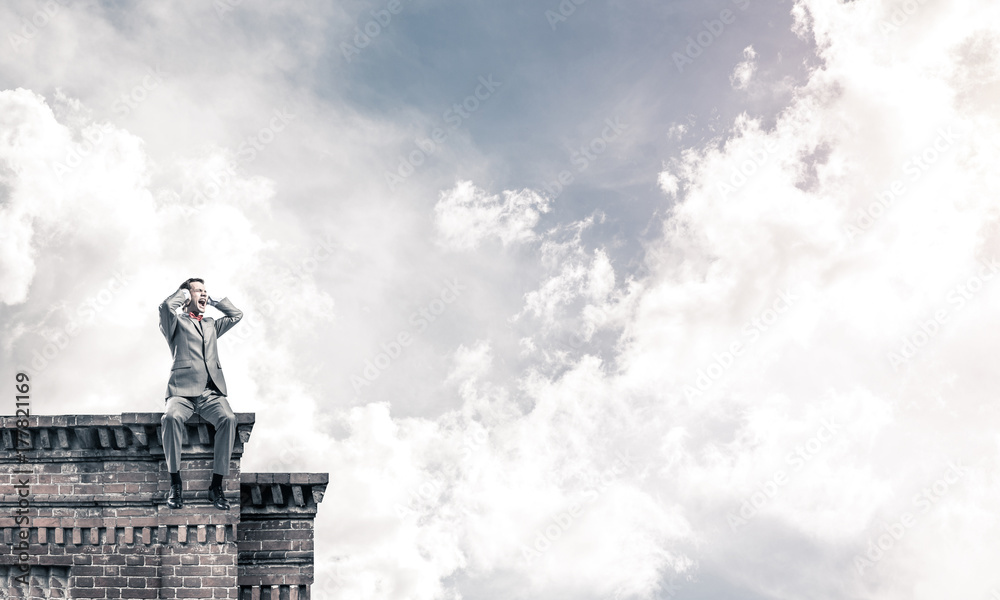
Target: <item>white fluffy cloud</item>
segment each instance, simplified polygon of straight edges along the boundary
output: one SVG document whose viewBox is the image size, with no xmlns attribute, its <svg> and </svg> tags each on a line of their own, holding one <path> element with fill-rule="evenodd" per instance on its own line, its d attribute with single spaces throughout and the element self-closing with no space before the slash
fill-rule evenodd
<svg viewBox="0 0 1000 600">
<path fill-rule="evenodd" d="M 631 561 L 633 588 L 617 588 L 626 597 L 655 597 L 655 588 L 700 563 L 752 595 L 794 599 L 821 590 L 828 597 L 912 598 L 914 579 L 926 599 L 958 586 L 966 596 L 986 597 L 996 583 L 975 557 L 996 553 L 993 532 L 999 490 L 989 482 L 996 467 L 996 411 L 991 400 L 998 381 L 990 365 L 996 298 L 997 214 L 996 139 L 997 57 L 995 6 L 923 4 L 903 20 L 891 4 L 798 2 L 795 9 L 801 33 L 816 37 L 822 62 L 771 128 L 744 114 L 723 142 L 689 148 L 658 177 L 665 194 L 679 198 L 648 256 L 650 274 L 632 286 L 618 285 L 600 250 L 558 253 L 539 289 L 526 295 L 522 318 L 546 328 L 570 314 L 582 315 L 588 289 L 617 290 L 619 304 L 629 307 L 618 351 L 606 365 L 592 356 L 572 356 L 556 377 L 528 376 L 532 411 L 516 423 L 523 449 L 536 457 L 533 469 L 566 482 L 545 504 L 554 516 L 563 502 L 585 491 L 551 456 L 555 444 L 568 448 L 565 465 L 601 465 L 591 448 L 639 448 L 631 459 L 629 510 L 645 515 L 642 528 L 622 523 L 602 531 L 594 524 L 553 544 L 545 557 L 593 544 L 589 557 L 600 557 L 606 534 L 624 528 L 647 542 L 642 557 L 677 556 L 647 566 Z M 533 582 L 549 593 L 581 594 L 559 574 L 554 558 L 530 567 Z M 556 350 L 559 340 L 538 334 L 521 341 L 525 355 L 543 357 Z M 566 246 L 543 237 L 538 246 L 544 264 L 550 248 Z M 735 82 L 746 85 L 754 57 L 750 53 Z M 964 578 L 960 585 L 944 564 L 959 565 Z M 675 524 L 656 534 L 659 518 Z M 947 542 L 957 534 L 965 546 Z M 774 556 L 795 556 L 790 564 Z"/>
<path fill-rule="evenodd" d="M 535 238 L 534 228 L 538 221 L 540 214 L 548 211 L 548 200 L 532 190 L 508 191 L 492 195 L 468 181 L 461 181 L 450 190 L 443 192 L 435 208 L 435 220 L 440 242 L 446 247 L 457 249 L 473 249 L 489 238 L 498 238 L 504 246 L 530 241 Z"/>
<path fill-rule="evenodd" d="M 621 371 L 632 391 L 661 398 L 678 433 L 665 447 L 664 479 L 682 479 L 675 493 L 698 500 L 701 528 L 710 536 L 704 561 L 725 563 L 741 552 L 781 553 L 790 545 L 808 545 L 816 549 L 798 562 L 811 573 L 798 589 L 795 575 L 764 560 L 733 560 L 726 568 L 732 578 L 765 597 L 800 597 L 816 586 L 850 596 L 894 598 L 960 586 L 965 595 L 987 596 L 995 581 L 972 566 L 975 556 L 997 551 L 989 535 L 959 551 L 944 541 L 954 534 L 967 538 L 989 522 L 998 489 L 980 484 L 996 467 L 990 390 L 997 384 L 982 350 L 997 317 L 995 306 L 996 178 L 983 166 L 996 160 L 997 116 L 985 108 L 984 98 L 996 99 L 995 6 L 911 4 L 913 15 L 887 3 L 796 3 L 801 32 L 816 36 L 823 62 L 771 129 L 744 115 L 724 143 L 690 148 L 660 176 L 666 192 L 681 196 L 664 229 L 664 242 L 651 253 L 653 269 L 627 331 Z M 941 564 L 956 550 L 968 559 L 962 585 Z M 906 513 L 916 520 L 899 538 L 878 538 Z M 953 460 L 969 467 L 957 481 L 941 484 Z M 824 418 L 840 425 L 838 433 L 816 435 Z M 880 540 L 890 550 L 869 552 L 868 542 Z M 931 488 L 929 503 L 914 497 Z"/>
</svg>

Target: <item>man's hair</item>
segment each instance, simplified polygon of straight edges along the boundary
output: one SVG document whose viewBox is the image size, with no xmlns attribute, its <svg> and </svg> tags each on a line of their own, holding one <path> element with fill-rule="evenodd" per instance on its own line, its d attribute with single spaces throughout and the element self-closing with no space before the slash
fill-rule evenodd
<svg viewBox="0 0 1000 600">
<path fill-rule="evenodd" d="M 190 290 L 190 284 L 194 282 L 201 282 L 204 286 L 204 280 L 200 278 L 190 278 L 181 284 L 180 289 L 186 289 Z"/>
</svg>

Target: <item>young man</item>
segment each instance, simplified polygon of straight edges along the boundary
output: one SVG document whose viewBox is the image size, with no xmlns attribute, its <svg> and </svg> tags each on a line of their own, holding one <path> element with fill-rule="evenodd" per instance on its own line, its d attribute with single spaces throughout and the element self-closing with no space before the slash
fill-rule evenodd
<svg viewBox="0 0 1000 600">
<path fill-rule="evenodd" d="M 230 461 L 236 433 L 236 418 L 228 402 L 226 386 L 217 351 L 217 339 L 239 322 L 243 315 L 227 298 L 216 301 L 209 297 L 203 279 L 191 278 L 182 283 L 179 289 L 159 306 L 160 328 L 171 350 L 173 365 L 166 392 L 166 408 L 161 420 L 164 450 L 171 483 L 166 504 L 171 508 L 183 507 L 181 478 L 179 473 L 184 424 L 195 413 L 213 424 L 215 431 L 213 478 L 209 488 L 209 499 L 219 510 L 227 510 L 230 506 L 223 492 L 222 480 L 229 472 Z M 203 314 L 207 306 L 213 306 L 225 316 L 216 320 Z"/>
</svg>

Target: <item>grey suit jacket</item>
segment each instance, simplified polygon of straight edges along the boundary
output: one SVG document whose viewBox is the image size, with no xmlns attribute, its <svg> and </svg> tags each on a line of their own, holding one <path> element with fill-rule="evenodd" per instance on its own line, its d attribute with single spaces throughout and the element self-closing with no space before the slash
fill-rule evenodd
<svg viewBox="0 0 1000 600">
<path fill-rule="evenodd" d="M 165 396 L 199 396 L 206 388 L 210 376 L 223 395 L 228 395 L 217 348 L 217 339 L 239 322 L 244 314 L 225 297 L 214 306 L 226 316 L 218 320 L 205 316 L 199 321 L 193 319 L 185 312 L 180 315 L 175 313 L 186 301 L 184 290 L 179 289 L 159 306 L 160 328 L 171 350 L 173 361 L 172 369 Z"/>
</svg>

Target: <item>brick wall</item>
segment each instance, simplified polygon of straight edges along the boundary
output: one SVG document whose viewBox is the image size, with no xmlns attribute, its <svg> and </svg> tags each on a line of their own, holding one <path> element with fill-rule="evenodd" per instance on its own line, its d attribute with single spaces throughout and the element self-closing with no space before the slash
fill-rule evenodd
<svg viewBox="0 0 1000 600">
<path fill-rule="evenodd" d="M 238 531 L 239 571 L 240 600 L 300 600 L 308 597 L 308 589 L 313 580 L 314 518 L 328 482 L 328 475 L 324 473 L 243 473 L 241 481 L 241 525 Z"/>
<path fill-rule="evenodd" d="M 312 579 L 312 521 L 326 485 L 327 474 L 241 474 L 240 461 L 254 423 L 253 413 L 238 413 L 238 433 L 226 489 L 233 508 L 221 512 L 209 503 L 206 492 L 212 473 L 213 427 L 195 416 L 188 424 L 183 449 L 184 509 L 172 510 L 164 505 L 170 481 L 163 458 L 159 413 L 127 413 L 118 415 L 34 416 L 17 429 L 15 417 L 2 417 L 2 451 L 0 455 L 0 531 L 4 550 L 0 557 L 0 598 L 237 598 L 243 585 L 249 594 L 275 600 L 306 598 Z M 260 491 L 263 481 L 273 482 L 266 500 Z M 270 537 L 253 539 L 261 531 L 270 531 Z M 28 523 L 16 521 L 19 514 L 30 518 Z"/>
</svg>

